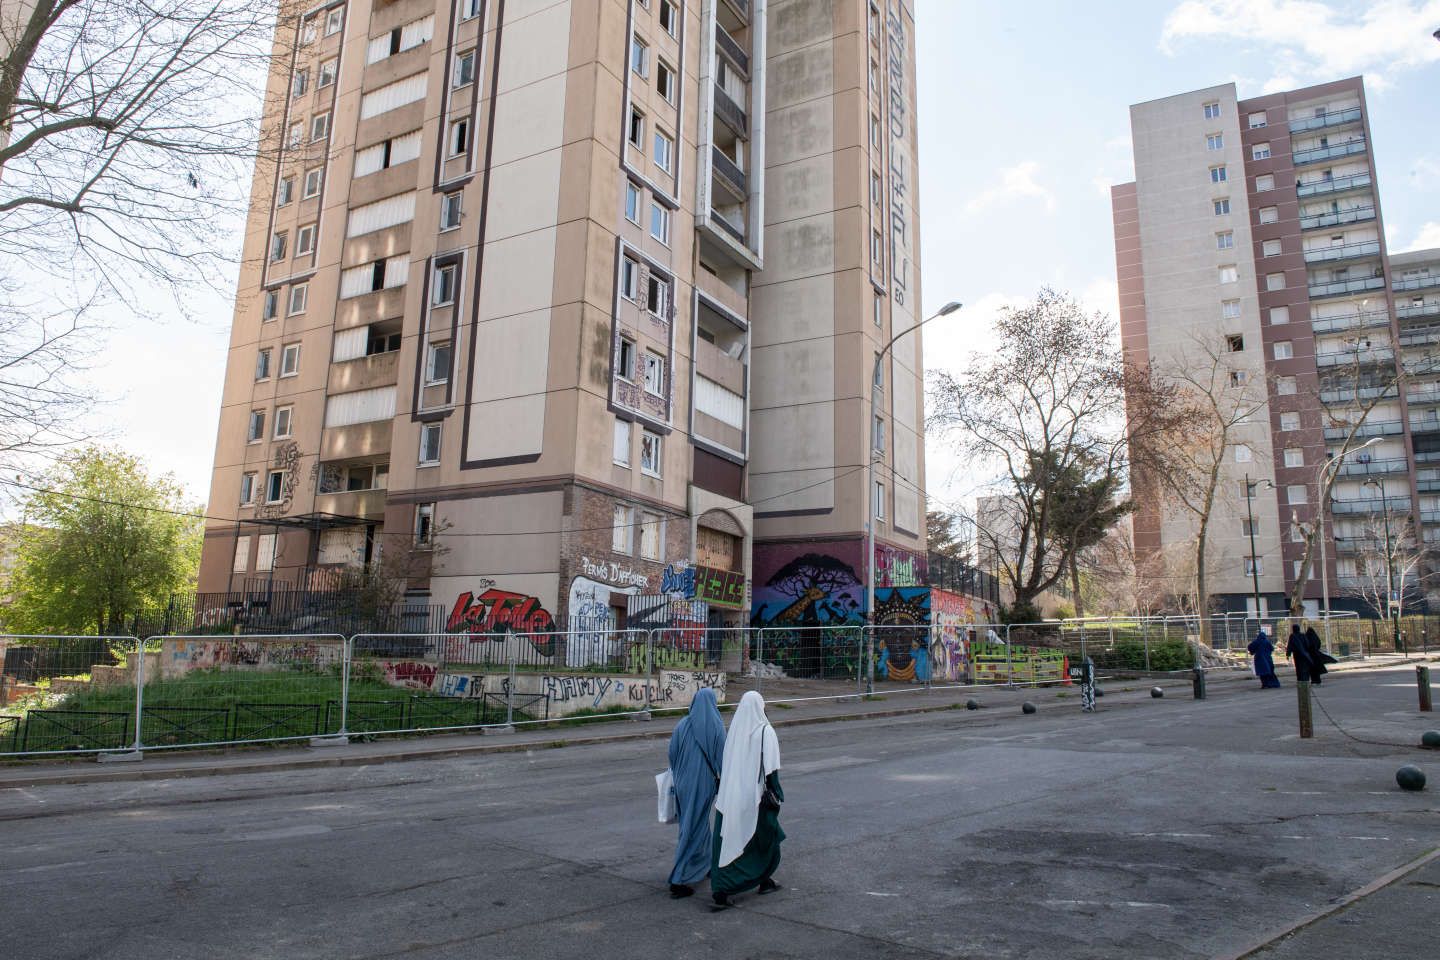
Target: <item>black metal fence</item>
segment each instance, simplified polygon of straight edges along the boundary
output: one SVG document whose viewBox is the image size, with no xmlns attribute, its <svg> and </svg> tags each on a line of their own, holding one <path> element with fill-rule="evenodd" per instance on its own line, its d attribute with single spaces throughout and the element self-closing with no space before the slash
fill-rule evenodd
<svg viewBox="0 0 1440 960">
<path fill-rule="evenodd" d="M 424 634 L 441 633 L 446 629 L 449 611 L 442 605 L 404 601 L 388 607 L 379 606 L 373 596 L 363 591 L 290 589 L 278 583 L 271 589 L 254 589 L 173 596 L 164 608 L 149 610 L 127 619 L 131 634 L 142 637 L 182 634 Z"/>
</svg>

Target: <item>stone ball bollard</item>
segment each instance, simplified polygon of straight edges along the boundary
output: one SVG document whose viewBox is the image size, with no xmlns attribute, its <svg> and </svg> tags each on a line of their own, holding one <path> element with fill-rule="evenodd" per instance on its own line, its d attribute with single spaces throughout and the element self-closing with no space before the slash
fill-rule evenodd
<svg viewBox="0 0 1440 960">
<path fill-rule="evenodd" d="M 1423 733 L 1421 739 L 1421 746 L 1432 749 L 1440 749 L 1440 730 L 1430 730 Z"/>
<path fill-rule="evenodd" d="M 1163 698 L 1164 694 L 1163 688 L 1156 686 L 1151 688 L 1150 693 L 1151 697 L 1157 699 Z"/>
<path fill-rule="evenodd" d="M 1412 765 L 1404 765 L 1396 772 L 1396 782 L 1405 791 L 1419 791 L 1424 789 L 1426 784 L 1426 775 L 1419 767 Z"/>
<path fill-rule="evenodd" d="M 968 710 L 978 710 L 980 706 L 978 700 L 971 698 L 966 701 L 965 708 Z"/>
<path fill-rule="evenodd" d="M 1037 709 L 1036 705 L 1033 702 L 1027 701 L 1022 704 L 1022 712 L 1027 715 L 1036 713 Z"/>
</svg>

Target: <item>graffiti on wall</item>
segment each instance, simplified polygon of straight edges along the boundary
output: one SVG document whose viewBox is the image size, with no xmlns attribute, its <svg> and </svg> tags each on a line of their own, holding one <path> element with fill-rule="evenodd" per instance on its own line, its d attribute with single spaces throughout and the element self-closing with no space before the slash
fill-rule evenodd
<svg viewBox="0 0 1440 960">
<path fill-rule="evenodd" d="M 1065 651 L 1057 648 L 1035 647 L 980 642 L 972 644 L 972 656 L 976 682 L 1006 682 L 1012 680 L 1019 682 L 1068 682 L 1068 659 Z"/>
<path fill-rule="evenodd" d="M 908 551 L 877 543 L 875 550 L 876 587 L 919 587 L 925 584 L 927 569 L 926 559 L 922 556 Z"/>
<path fill-rule="evenodd" d="M 862 656 L 859 627 L 864 621 L 865 588 L 860 573 L 864 554 L 860 540 L 818 543 L 757 545 L 754 550 L 751 625 L 765 630 L 754 642 L 751 654 L 765 663 L 780 667 L 789 677 L 852 677 L 859 669 Z"/>
<path fill-rule="evenodd" d="M 930 589 L 926 587 L 894 587 L 875 590 L 876 618 L 880 627 L 876 639 L 877 675 L 886 679 L 906 682 L 930 680 L 932 663 L 929 652 L 931 610 L 930 605 Z"/>
<path fill-rule="evenodd" d="M 969 679 L 969 631 L 975 620 L 974 606 L 969 598 L 932 587 L 930 600 L 932 628 L 930 638 L 930 649 L 933 679 L 955 681 Z"/>
<path fill-rule="evenodd" d="M 447 620 L 446 629 L 448 633 L 464 632 L 474 635 L 488 635 L 496 641 L 503 641 L 507 634 L 524 634 L 533 646 L 544 656 L 552 656 L 554 637 L 550 635 L 556 628 L 553 617 L 538 598 L 524 594 L 495 589 L 491 584 L 481 592 L 462 592 L 458 597 Z"/>
<path fill-rule="evenodd" d="M 626 577 L 626 586 L 615 586 L 587 577 L 576 576 L 571 582 L 567 606 L 571 633 L 567 638 L 565 658 L 568 667 L 587 667 L 603 663 L 609 658 L 614 646 L 612 637 L 617 625 L 615 612 L 610 603 L 612 594 L 634 595 L 641 587 Z M 581 568 L 608 574 L 608 568 L 604 564 L 596 565 L 584 560 Z"/>
<path fill-rule="evenodd" d="M 339 664 L 343 657 L 342 644 L 338 641 L 297 639 L 293 640 L 249 640 L 220 638 L 197 640 L 168 640 L 164 642 L 161 655 L 162 676 L 170 677 L 194 670 L 214 668 L 320 670 Z"/>
</svg>

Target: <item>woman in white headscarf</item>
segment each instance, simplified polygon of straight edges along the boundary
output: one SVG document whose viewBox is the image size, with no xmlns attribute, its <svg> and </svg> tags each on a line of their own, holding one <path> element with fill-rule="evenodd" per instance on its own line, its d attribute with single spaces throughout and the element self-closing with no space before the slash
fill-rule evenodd
<svg viewBox="0 0 1440 960">
<path fill-rule="evenodd" d="M 777 736 L 765 716 L 763 698 L 753 690 L 742 697 L 727 733 L 717 797 L 711 872 L 712 898 L 719 907 L 729 906 L 731 895 L 757 888 L 762 895 L 780 889 L 772 877 L 780 861 L 780 844 L 786 837 L 778 822 L 779 807 L 785 798 L 779 782 L 780 754 Z"/>
</svg>

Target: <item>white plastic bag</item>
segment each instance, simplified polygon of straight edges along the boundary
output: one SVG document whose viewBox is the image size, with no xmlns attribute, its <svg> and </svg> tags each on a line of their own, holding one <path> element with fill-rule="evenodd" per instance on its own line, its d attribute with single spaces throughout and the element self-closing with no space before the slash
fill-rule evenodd
<svg viewBox="0 0 1440 960">
<path fill-rule="evenodd" d="M 678 819 L 678 804 L 674 789 L 672 770 L 668 769 L 655 776 L 657 791 L 657 814 L 659 823 L 675 823 Z"/>
</svg>

